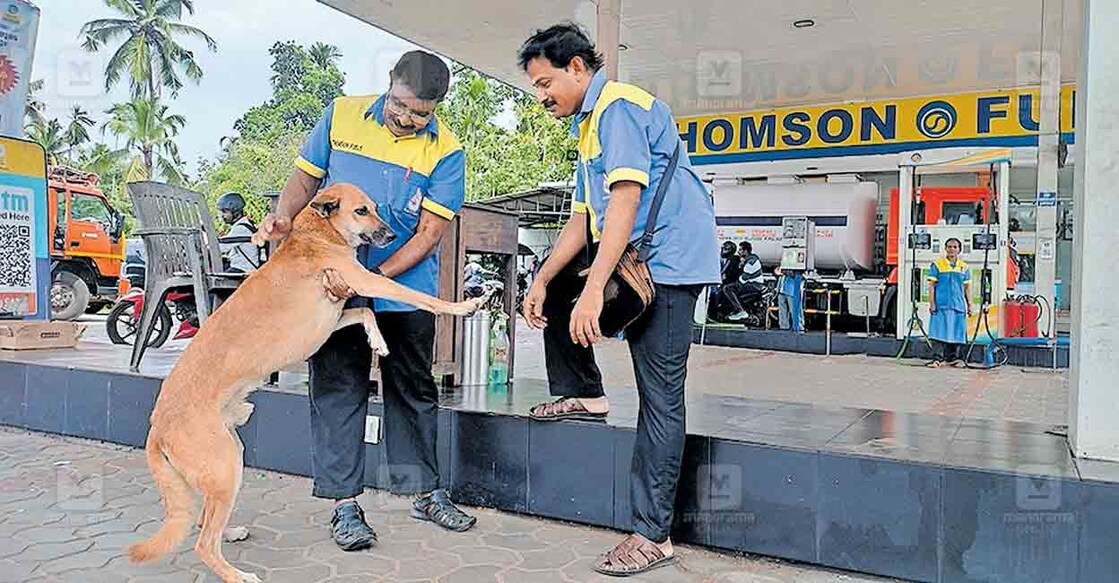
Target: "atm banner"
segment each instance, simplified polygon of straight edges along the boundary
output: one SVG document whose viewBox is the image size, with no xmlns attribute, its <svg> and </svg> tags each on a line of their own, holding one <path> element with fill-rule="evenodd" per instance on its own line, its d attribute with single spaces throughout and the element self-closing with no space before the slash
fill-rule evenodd
<svg viewBox="0 0 1119 583">
<path fill-rule="evenodd" d="M 711 164 L 805 158 L 896 153 L 912 149 L 939 147 L 1007 146 L 1036 146 L 1039 115 L 1039 88 L 1030 88 L 804 107 L 796 107 L 717 115 L 677 118 L 677 127 L 694 164 Z M 1067 142 L 1073 142 L 1075 86 L 1066 84 L 1061 91 L 1061 131 Z"/>
</svg>

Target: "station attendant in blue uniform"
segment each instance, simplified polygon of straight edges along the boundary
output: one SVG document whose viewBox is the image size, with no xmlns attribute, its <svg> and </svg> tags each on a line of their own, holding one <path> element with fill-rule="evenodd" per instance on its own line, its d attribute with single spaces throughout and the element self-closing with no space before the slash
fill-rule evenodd
<svg viewBox="0 0 1119 583">
<path fill-rule="evenodd" d="M 387 248 L 359 248 L 358 259 L 372 271 L 428 295 L 437 295 L 438 256 L 435 252 L 445 230 L 465 200 L 465 159 L 462 146 L 433 112 L 449 89 L 450 72 L 444 62 L 430 52 L 412 51 L 404 54 L 390 73 L 390 88 L 384 96 L 340 96 L 329 106 L 305 142 L 279 200 L 276 214 L 267 216 L 260 229 L 272 240 L 290 233 L 291 218 L 304 208 L 319 189 L 341 181 L 356 185 L 376 202 L 378 212 L 398 237 Z M 476 520 L 455 506 L 440 481 L 436 451 L 438 408 L 438 392 L 432 373 L 435 316 L 406 304 L 378 299 L 371 302 L 390 354 L 380 361 L 386 448 L 391 492 L 415 495 L 410 515 L 456 532 L 471 528 Z M 355 498 L 362 493 L 365 477 L 365 421 L 370 388 L 371 350 L 361 325 L 338 329 L 309 361 L 312 446 L 313 496 L 335 501 L 330 533 L 339 547 L 349 551 L 371 547 L 377 539 Z M 353 290 L 334 290 L 335 295 L 349 298 Z M 365 298 L 350 298 L 350 304 L 370 302 Z"/>
<path fill-rule="evenodd" d="M 955 238 L 949 238 L 945 244 L 945 256 L 932 263 L 928 271 L 930 315 L 929 337 L 940 345 L 941 355 L 929 365 L 938 367 L 948 364 L 958 365 L 963 364 L 959 350 L 967 341 L 967 317 L 972 312 L 970 286 L 970 268 L 959 256 L 961 241 Z"/>
<path fill-rule="evenodd" d="M 650 214 L 651 203 L 676 149 L 683 147 L 669 106 L 638 87 L 608 80 L 593 44 L 577 26 L 565 23 L 538 31 L 523 44 L 517 57 L 543 105 L 556 118 L 572 118 L 572 132 L 578 139 L 577 181 L 572 214 L 524 299 L 524 314 L 529 325 L 544 330 L 545 359 L 550 393 L 558 399 L 531 408 L 533 419 L 604 418 L 609 408 L 591 346 L 601 338 L 598 323 L 604 304 L 604 287 L 628 243 L 640 238 Z M 671 563 L 674 553 L 669 536 L 685 441 L 684 388 L 696 298 L 707 285 L 720 282 L 719 252 L 712 199 L 685 153 L 681 151 L 654 228 L 647 265 L 656 289 L 655 299 L 642 316 L 626 329 L 640 400 L 630 482 L 631 534 L 596 563 L 595 570 L 612 575 L 630 575 Z M 576 304 L 545 299 L 560 297 L 561 272 L 595 240 L 599 245 Z"/>
</svg>

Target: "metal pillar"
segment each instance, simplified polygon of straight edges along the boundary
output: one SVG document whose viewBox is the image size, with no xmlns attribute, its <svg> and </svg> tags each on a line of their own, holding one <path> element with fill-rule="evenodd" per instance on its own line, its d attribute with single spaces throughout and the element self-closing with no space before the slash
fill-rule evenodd
<svg viewBox="0 0 1119 583">
<path fill-rule="evenodd" d="M 1060 61 L 1063 26 L 1064 0 L 1043 0 L 1040 71 L 1040 112 L 1038 144 L 1035 270 L 1035 295 L 1044 297 L 1051 308 L 1047 317 L 1043 319 L 1041 333 L 1052 340 L 1055 336 L 1055 294 L 1057 217 L 1056 194 L 1058 190 L 1058 152 L 1060 136 Z"/>
<path fill-rule="evenodd" d="M 597 4 L 596 19 L 597 23 L 595 45 L 604 58 L 604 65 L 603 69 L 609 79 L 618 80 L 618 66 L 620 35 L 621 0 L 598 0 Z"/>
</svg>

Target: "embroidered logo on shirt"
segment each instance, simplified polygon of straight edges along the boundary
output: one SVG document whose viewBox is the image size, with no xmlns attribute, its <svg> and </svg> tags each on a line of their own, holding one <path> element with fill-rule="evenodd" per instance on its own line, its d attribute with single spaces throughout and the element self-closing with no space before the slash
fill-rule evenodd
<svg viewBox="0 0 1119 583">
<path fill-rule="evenodd" d="M 422 202 L 423 195 L 418 188 L 413 196 L 409 201 L 406 208 L 408 212 L 414 214 L 419 212 Z"/>
</svg>

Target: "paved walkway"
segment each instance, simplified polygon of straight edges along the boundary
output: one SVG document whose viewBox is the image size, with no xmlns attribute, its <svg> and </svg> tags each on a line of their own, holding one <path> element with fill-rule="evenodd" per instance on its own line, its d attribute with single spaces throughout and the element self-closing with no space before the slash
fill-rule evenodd
<svg viewBox="0 0 1119 583">
<path fill-rule="evenodd" d="M 309 479 L 247 469 L 233 523 L 250 525 L 251 539 L 223 547 L 230 562 L 273 583 L 349 583 L 427 581 L 450 582 L 574 582 L 617 581 L 596 575 L 590 568 L 593 558 L 620 539 L 616 532 L 475 508 L 479 526 L 465 534 L 450 533 L 407 517 L 407 499 L 374 492 L 365 493 L 361 500 L 371 524 L 380 532 L 380 544 L 370 551 L 345 554 L 328 539 L 329 505 L 309 497 Z M 148 565 L 132 566 L 121 556 L 123 548 L 153 533 L 163 512 L 141 451 L 88 441 L 0 428 L 0 582 L 127 583 L 196 583 L 217 581 L 196 558 L 188 542 L 179 553 Z M 630 580 L 655 582 L 768 583 L 784 582 L 885 581 L 880 579 L 756 557 L 729 556 L 683 545 L 676 564 Z"/>
</svg>

